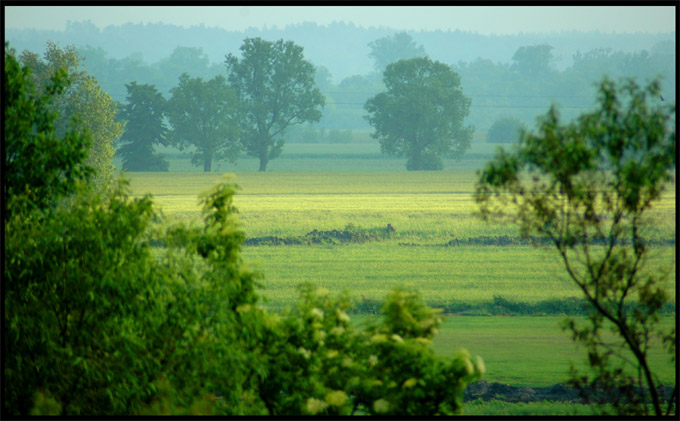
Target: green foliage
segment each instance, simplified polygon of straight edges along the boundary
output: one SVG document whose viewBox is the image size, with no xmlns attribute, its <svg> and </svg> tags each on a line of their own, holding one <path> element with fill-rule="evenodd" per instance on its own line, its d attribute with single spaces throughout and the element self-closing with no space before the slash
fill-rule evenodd
<svg viewBox="0 0 680 421">
<path fill-rule="evenodd" d="M 364 107 L 369 112 L 368 121 L 376 131 L 370 136 L 379 140 L 382 152 L 392 155 L 408 157 L 407 170 L 441 170 L 443 165 L 440 157 L 448 153 L 459 159 L 470 146 L 473 128 L 463 126 L 463 119 L 469 114 L 470 99 L 464 96 L 461 89 L 459 76 L 448 66 L 439 62 L 434 62 L 427 58 L 416 58 L 408 60 L 401 60 L 388 66 L 382 77 L 387 90 L 367 100 Z"/>
<path fill-rule="evenodd" d="M 460 412 L 464 386 L 481 375 L 483 364 L 464 355 L 454 359 L 435 356 L 429 345 L 441 320 L 410 291 L 394 291 L 385 305 L 385 322 L 367 331 L 350 329 L 347 298 L 330 299 L 326 292 L 304 285 L 301 303 L 284 317 L 268 313 L 258 306 L 257 275 L 243 268 L 239 250 L 246 237 L 236 224 L 233 197 L 237 187 L 226 179 L 200 197 L 203 225 L 153 225 L 161 219 L 149 196 L 131 200 L 124 179 L 111 191 L 92 191 L 92 184 L 73 189 L 73 180 L 32 205 L 31 177 L 8 195 L 8 218 L 3 226 L 6 252 L 4 259 L 3 413 L 12 416 L 32 415 L 221 414 L 227 415 L 346 414 L 353 412 L 423 414 Z M 5 135 L 25 144 L 13 157 L 19 161 L 53 130 L 53 117 L 42 108 L 43 97 L 27 102 L 30 89 L 24 69 L 6 51 L 5 92 L 10 96 L 5 107 L 26 122 L 9 127 L 17 129 Z M 85 156 L 78 147 L 64 162 L 47 160 L 46 175 L 79 165 Z M 38 136 L 19 137 L 38 120 Z M 158 256 L 151 253 L 151 243 L 167 245 Z M 65 194 L 75 191 L 67 201 L 54 206 Z M 83 141 L 76 132 L 73 142 Z"/>
<path fill-rule="evenodd" d="M 112 163 L 115 152 L 114 143 L 123 133 L 123 125 L 116 121 L 117 106 L 109 94 L 103 90 L 95 78 L 86 72 L 78 69 L 83 60 L 72 45 L 63 49 L 48 41 L 43 61 L 34 53 L 25 50 L 21 55 L 20 60 L 23 65 L 32 69 L 31 74 L 38 96 L 46 93 L 52 79 L 57 73 L 64 72 L 69 81 L 49 105 L 51 111 L 56 112 L 58 116 L 54 124 L 58 136 L 64 136 L 71 131 L 88 132 L 91 142 L 85 164 L 94 168 L 96 172 L 91 180 L 100 188 L 105 189 L 114 184 L 114 168 Z"/>
<path fill-rule="evenodd" d="M 318 122 L 321 117 L 321 109 L 325 104 L 325 100 L 315 82 L 316 71 L 313 65 L 303 58 L 303 48 L 290 41 L 286 42 L 282 40 L 271 42 L 256 38 L 246 38 L 241 48 L 242 58 L 229 54 L 226 59 L 229 76 L 229 83 L 245 107 L 243 144 L 248 154 L 260 160 L 260 171 L 265 171 L 268 162 L 280 155 L 284 142 L 283 134 L 288 126 L 309 122 Z"/>
<path fill-rule="evenodd" d="M 569 276 L 582 292 L 590 306 L 589 322 L 582 326 L 571 320 L 565 321 L 565 328 L 571 330 L 574 340 L 583 344 L 587 350 L 594 377 L 573 375 L 573 383 L 580 386 L 590 385 L 611 394 L 616 412 L 628 414 L 645 414 L 648 409 L 645 401 L 650 400 L 657 416 L 663 414 L 656 387 L 660 383 L 647 363 L 651 339 L 655 337 L 674 337 L 674 332 L 666 333 L 657 329 L 660 311 L 669 298 L 663 287 L 663 272 L 645 267 L 651 247 L 642 238 L 646 225 L 645 214 L 659 198 L 675 167 L 675 133 L 673 115 L 674 105 L 665 106 L 659 103 L 660 85 L 655 81 L 642 88 L 631 80 L 618 85 L 605 78 L 600 87 L 600 109 L 568 124 L 561 124 L 553 107 L 542 121 L 537 134 L 524 135 L 517 151 L 511 154 L 502 152 L 481 172 L 475 197 L 483 217 L 498 216 L 518 224 L 523 235 L 537 234 L 550 238 L 557 249 Z M 601 341 L 601 330 L 611 330 L 616 333 L 619 342 L 611 343 Z M 622 378 L 623 368 L 630 365 L 639 373 L 635 378 Z M 620 353 L 625 348 L 635 356 L 631 362 Z M 634 386 L 645 383 L 648 392 L 636 390 Z M 667 341 L 669 353 L 675 354 L 674 345 Z M 636 298 L 639 303 L 630 305 Z"/>
<path fill-rule="evenodd" d="M 370 50 L 369 56 L 374 62 L 374 69 L 379 73 L 383 73 L 388 65 L 403 59 L 410 59 L 416 57 L 425 57 L 426 53 L 424 47 L 416 44 L 408 33 L 404 32 L 395 33 L 392 37 L 384 37 L 368 43 Z"/>
<path fill-rule="evenodd" d="M 7 396 L 5 408 L 25 414 L 30 407 L 32 394 L 40 387 L 53 395 L 65 414 L 91 413 L 96 408 L 103 413 L 115 413 L 124 409 L 115 403 L 129 401 L 134 394 L 141 392 L 137 383 L 145 377 L 138 364 L 144 364 L 144 358 L 137 359 L 138 348 L 135 337 L 144 330 L 135 317 L 147 309 L 141 296 L 153 278 L 148 275 L 148 263 L 152 258 L 147 247 L 141 246 L 138 240 L 151 215 L 151 202 L 147 199 L 128 202 L 117 189 L 107 202 L 93 196 L 81 195 L 75 203 L 57 209 L 51 213 L 28 212 L 15 214 L 5 225 L 6 246 L 8 251 L 5 268 L 5 314 L 8 330 L 4 345 L 8 356 L 5 374 Z"/>
<path fill-rule="evenodd" d="M 6 44 L 3 79 L 4 117 L 4 140 L 5 156 L 3 176 L 4 184 L 5 211 L 8 217 L 17 207 L 27 206 L 42 209 L 50 207 L 55 198 L 61 198 L 73 192 L 79 182 L 92 176 L 93 169 L 83 164 L 90 141 L 90 136 L 71 130 L 60 136 L 53 127 L 58 117 L 51 109 L 50 103 L 56 98 L 68 83 L 65 71 L 56 72 L 44 89 L 44 94 L 35 92 L 30 69 L 21 65 L 17 60 L 12 50 Z M 12 207 L 8 202 L 11 198 L 16 198 Z"/>
<path fill-rule="evenodd" d="M 302 296 L 298 305 L 282 317 L 278 342 L 268 347 L 271 368 L 259 389 L 270 414 L 303 413 L 315 415 L 390 414 L 432 415 L 457 413 L 462 408 L 462 395 L 465 385 L 481 376 L 484 370 L 483 363 L 479 357 L 473 359 L 465 352 L 454 358 L 436 356 L 430 345 L 441 319 L 437 316 L 437 312 L 425 306 L 414 291 L 397 289 L 391 292 L 383 308 L 384 319 L 380 323 L 361 330 L 352 324 L 346 312 L 350 302 L 346 294 L 335 299 L 329 296 L 328 290 L 306 284 L 300 287 Z"/>
<path fill-rule="evenodd" d="M 498 120 L 492 124 L 487 133 L 487 137 L 486 141 L 490 143 L 515 143 L 519 141 L 522 132 L 526 130 L 526 126 L 518 119 L 510 117 L 506 117 Z"/>
<path fill-rule="evenodd" d="M 161 156 L 154 153 L 154 145 L 158 144 L 165 145 L 167 138 L 167 129 L 164 122 L 166 101 L 153 85 L 143 84 L 139 85 L 136 81 L 126 85 L 127 91 L 127 103 L 124 107 L 121 116 L 126 121 L 125 130 L 120 140 L 125 143 L 118 151 L 119 155 L 123 157 L 123 171 L 168 171 L 169 163 Z"/>
<path fill-rule="evenodd" d="M 242 114 L 239 102 L 234 92 L 227 84 L 226 80 L 222 75 L 205 82 L 199 77 L 191 78 L 186 72 L 179 77 L 179 85 L 171 90 L 172 97 L 167 104 L 168 115 L 172 128 L 171 136 L 174 143 L 182 149 L 192 146 L 196 149 L 191 154 L 192 165 L 203 165 L 204 172 L 211 172 L 213 161 L 227 159 L 234 163 L 241 149 L 238 139 L 241 134 L 240 118 Z"/>
</svg>

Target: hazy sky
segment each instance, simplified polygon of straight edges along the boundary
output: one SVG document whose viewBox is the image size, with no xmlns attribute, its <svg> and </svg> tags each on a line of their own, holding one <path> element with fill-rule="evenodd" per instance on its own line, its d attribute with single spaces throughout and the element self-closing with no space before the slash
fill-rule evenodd
<svg viewBox="0 0 680 421">
<path fill-rule="evenodd" d="M 90 21 L 100 28 L 132 22 L 150 23 L 161 22 L 188 27 L 201 24 L 233 30 L 242 30 L 249 27 L 276 26 L 282 28 L 286 25 L 309 21 L 324 25 L 337 21 L 351 22 L 360 26 L 381 26 L 411 30 L 427 29 L 458 30 L 476 32 L 483 34 L 509 34 L 523 32 L 580 31 L 598 30 L 602 32 L 675 32 L 675 6 L 275 6 L 53 6 L 5 6 L 5 28 L 28 28 L 64 30 L 68 21 Z"/>
</svg>

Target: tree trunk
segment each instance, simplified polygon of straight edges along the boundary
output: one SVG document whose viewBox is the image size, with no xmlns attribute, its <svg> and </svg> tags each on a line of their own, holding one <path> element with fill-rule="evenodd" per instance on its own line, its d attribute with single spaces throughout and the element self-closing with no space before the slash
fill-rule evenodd
<svg viewBox="0 0 680 421">
<path fill-rule="evenodd" d="M 262 172 L 266 171 L 266 167 L 268 163 L 268 155 L 265 146 L 265 148 L 260 154 L 260 160 L 259 171 Z"/>
<path fill-rule="evenodd" d="M 212 156 L 209 156 L 205 158 L 204 163 L 204 172 L 211 172 L 211 170 Z"/>
</svg>

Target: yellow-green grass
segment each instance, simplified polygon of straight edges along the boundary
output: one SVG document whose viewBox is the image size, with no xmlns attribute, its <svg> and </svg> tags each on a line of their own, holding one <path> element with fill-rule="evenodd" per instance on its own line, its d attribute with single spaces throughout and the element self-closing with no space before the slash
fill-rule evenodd
<svg viewBox="0 0 680 421">
<path fill-rule="evenodd" d="M 407 172 L 327 172 L 239 173 L 234 180 L 242 187 L 235 199 L 242 228 L 248 237 L 279 236 L 302 236 L 313 230 L 341 229 L 350 223 L 363 228 L 384 227 L 390 222 L 397 230 L 389 240 L 376 243 L 315 246 L 253 246 L 244 248 L 243 257 L 250 267 L 265 274 L 263 294 L 273 308 L 280 308 L 291 304 L 297 299 L 296 286 L 303 282 L 313 282 L 335 291 L 350 290 L 355 299 L 379 300 L 389 288 L 409 282 L 417 287 L 428 302 L 433 304 L 460 303 L 479 304 L 500 296 L 507 300 L 531 303 L 538 301 L 580 296 L 579 291 L 566 279 L 563 267 L 552 248 L 521 246 L 474 246 L 440 247 L 453 238 L 506 235 L 518 236 L 518 229 L 512 225 L 490 224 L 478 220 L 472 195 L 476 178 L 475 171 Z M 199 222 L 200 218 L 199 193 L 208 189 L 221 179 L 222 175 L 213 173 L 131 173 L 132 194 L 153 193 L 155 201 L 170 219 Z M 654 223 L 647 233 L 651 238 L 671 239 L 675 237 L 675 187 L 670 185 L 662 199 L 649 214 Z M 652 250 L 653 258 L 646 267 L 665 269 L 670 273 L 667 283 L 669 294 L 675 295 L 675 247 L 659 247 Z M 420 244 L 414 247 L 398 243 Z"/>
<path fill-rule="evenodd" d="M 481 221 L 475 215 L 477 208 L 472 196 L 476 179 L 476 172 L 469 170 L 435 172 L 338 172 L 328 171 L 322 172 L 238 173 L 235 180 L 242 188 L 234 201 L 240 210 L 242 226 L 249 237 L 303 235 L 312 230 L 342 229 L 348 222 L 366 228 L 391 224 L 398 229 L 394 236 L 401 240 L 444 240 L 485 235 L 517 235 L 517 229 L 513 225 L 488 224 Z M 156 201 L 169 217 L 182 220 L 199 220 L 200 215 L 197 195 L 221 179 L 221 174 L 211 173 L 130 173 L 133 194 L 153 193 Z M 648 213 L 653 222 L 648 231 L 650 238 L 673 238 L 675 234 L 675 201 L 674 186 L 669 186 L 662 200 Z"/>
</svg>

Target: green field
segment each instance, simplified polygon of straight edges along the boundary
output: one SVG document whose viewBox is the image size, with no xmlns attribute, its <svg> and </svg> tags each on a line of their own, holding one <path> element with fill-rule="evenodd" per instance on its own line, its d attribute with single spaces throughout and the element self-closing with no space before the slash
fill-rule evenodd
<svg viewBox="0 0 680 421">
<path fill-rule="evenodd" d="M 520 245 L 496 246 L 472 245 L 445 246 L 451 240 L 501 236 L 518 237 L 518 230 L 511 225 L 487 224 L 477 218 L 473 198 L 475 171 L 482 161 L 468 160 L 459 168 L 436 172 L 406 172 L 401 160 L 385 160 L 374 156 L 378 151 L 375 144 L 346 145 L 287 145 L 282 157 L 272 162 L 271 171 L 258 174 L 255 162 L 239 162 L 234 180 L 241 188 L 235 199 L 241 225 L 248 238 L 275 237 L 303 237 L 311 231 L 342 230 L 349 224 L 365 232 L 376 232 L 391 224 L 397 230 L 387 237 L 362 243 L 306 245 L 269 245 L 245 246 L 242 255 L 248 267 L 264 274 L 260 293 L 269 308 L 277 311 L 294 303 L 297 298 L 297 284 L 311 282 L 335 292 L 349 291 L 354 302 L 381 302 L 391 287 L 412 284 L 430 305 L 456 310 L 456 314 L 484 314 L 478 310 L 498 297 L 509 301 L 531 305 L 581 296 L 579 292 L 567 279 L 561 263 L 551 247 Z M 534 316 L 504 317 L 476 316 L 447 316 L 434 345 L 437 352 L 450 355 L 462 347 L 484 358 L 487 368 L 486 380 L 516 385 L 543 386 L 565 381 L 570 361 L 582 367 L 584 355 L 559 327 L 560 316 L 540 317 Z M 200 213 L 197 196 L 223 178 L 221 172 L 203 173 L 186 169 L 191 172 L 152 173 L 129 173 L 132 193 L 136 197 L 150 192 L 168 219 L 199 223 Z M 649 214 L 654 223 L 644 234 L 650 239 L 675 239 L 675 186 L 669 186 L 662 199 Z M 554 407 L 526 404 L 509 412 L 505 403 L 474 403 L 466 412 L 471 414 L 506 413 L 562 414 L 589 413 L 589 407 L 565 405 Z M 664 270 L 669 274 L 665 285 L 670 295 L 675 296 L 675 246 L 655 247 L 646 268 Z M 660 349 L 652 356 L 652 364 L 659 369 L 664 382 L 673 382 L 674 368 Z M 674 313 L 664 316 L 663 325 L 673 324 Z M 178 159 L 171 161 L 171 169 L 188 163 Z M 303 171 L 294 171 L 297 161 L 304 162 Z M 359 321 L 376 316 L 354 315 Z"/>
<path fill-rule="evenodd" d="M 412 283 L 430 304 L 439 306 L 467 304 L 475 306 L 499 296 L 507 300 L 531 303 L 580 296 L 578 290 L 566 279 L 561 263 L 551 248 L 526 246 L 443 246 L 453 238 L 465 240 L 482 236 L 519 236 L 515 226 L 483 223 L 475 215 L 476 208 L 472 198 L 475 176 L 472 170 L 434 172 L 265 172 L 242 172 L 234 179 L 242 188 L 235 200 L 243 230 L 249 238 L 272 236 L 281 237 L 302 236 L 313 230 L 342 230 L 348 223 L 367 230 L 375 230 L 390 224 L 397 229 L 388 239 L 364 244 L 271 246 L 244 247 L 243 257 L 249 266 L 265 275 L 263 295 L 269 299 L 268 305 L 278 308 L 292 304 L 296 298 L 296 285 L 309 281 L 337 292 L 349 290 L 354 299 L 381 300 L 388 289 L 406 283 Z M 223 177 L 215 173 L 197 173 L 137 174 L 131 173 L 131 185 L 134 196 L 150 192 L 169 219 L 198 222 L 200 218 L 198 195 Z M 652 212 L 656 224 L 646 232 L 650 238 L 669 239 L 675 236 L 675 204 L 673 190 L 669 191 Z M 660 247 L 653 252 L 648 268 L 664 268 L 669 274 L 666 288 L 674 295 L 675 247 Z"/>
<path fill-rule="evenodd" d="M 461 347 L 469 350 L 471 354 L 483 356 L 487 371 L 486 380 L 521 386 L 546 386 L 566 381 L 570 362 L 580 369 L 585 369 L 586 356 L 584 350 L 572 342 L 568 334 L 559 327 L 562 317 L 557 316 L 547 317 L 526 316 L 504 317 L 492 317 L 461 316 L 457 317 L 445 317 L 439 334 L 434 341 L 434 350 L 445 355 L 454 355 Z M 674 367 L 670 362 L 670 356 L 658 345 L 650 354 L 650 363 L 665 384 L 672 384 L 675 376 Z M 674 317 L 664 317 L 661 324 L 665 330 L 675 323 Z"/>
</svg>

